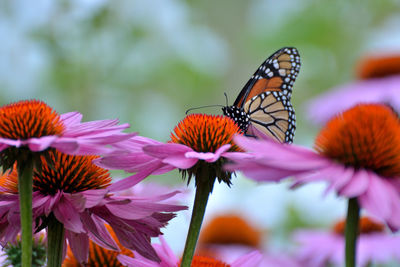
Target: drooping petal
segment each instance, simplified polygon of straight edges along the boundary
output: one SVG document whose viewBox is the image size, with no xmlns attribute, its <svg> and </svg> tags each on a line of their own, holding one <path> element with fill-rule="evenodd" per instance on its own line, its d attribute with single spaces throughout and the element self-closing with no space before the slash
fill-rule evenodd
<svg viewBox="0 0 400 267">
<path fill-rule="evenodd" d="M 357 170 L 349 181 L 339 192 L 339 194 L 349 197 L 349 198 L 359 196 L 363 194 L 368 188 L 370 183 L 370 177 L 368 173 L 368 171 L 361 169 Z"/>
<path fill-rule="evenodd" d="M 80 234 L 76 233 L 66 230 L 65 233 L 67 240 L 68 238 L 69 245 L 75 257 L 78 261 L 78 262 L 82 264 L 87 262 L 88 257 L 89 253 L 89 239 L 87 235 L 88 234 Z"/>
<path fill-rule="evenodd" d="M 84 233 L 85 231 L 83 228 L 79 214 L 68 200 L 66 197 L 61 197 L 61 198 L 58 202 L 53 209 L 53 212 L 58 221 L 62 223 L 66 229 L 67 229 L 76 233 Z"/>
<path fill-rule="evenodd" d="M 389 182 L 382 179 L 371 173 L 370 174 L 371 179 L 370 181 L 370 185 L 368 189 L 364 194 L 359 197 L 360 204 L 370 213 L 389 222 L 392 227 L 396 228 L 400 228 L 400 216 L 398 215 L 400 211 L 400 197 L 399 192 L 397 192 Z"/>
<path fill-rule="evenodd" d="M 88 234 L 90 238 L 91 239 L 96 243 L 101 246 L 105 247 L 105 248 L 114 250 L 118 250 L 118 246 L 104 225 L 101 219 L 95 215 L 87 213 L 89 212 L 85 212 L 81 214 L 82 223 L 83 223 L 86 229 L 88 229 Z"/>
</svg>

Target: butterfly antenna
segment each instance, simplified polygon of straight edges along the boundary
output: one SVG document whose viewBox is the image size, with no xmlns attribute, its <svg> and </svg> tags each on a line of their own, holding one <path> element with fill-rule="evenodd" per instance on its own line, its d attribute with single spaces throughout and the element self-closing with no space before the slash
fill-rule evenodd
<svg viewBox="0 0 400 267">
<path fill-rule="evenodd" d="M 185 113 L 186 115 L 191 111 L 198 109 L 212 107 L 225 107 L 222 105 L 205 105 L 207 106 L 202 106 L 188 109 Z"/>
<path fill-rule="evenodd" d="M 228 106 L 228 97 L 226 92 L 224 92 L 224 95 L 226 99 L 226 106 Z"/>
</svg>

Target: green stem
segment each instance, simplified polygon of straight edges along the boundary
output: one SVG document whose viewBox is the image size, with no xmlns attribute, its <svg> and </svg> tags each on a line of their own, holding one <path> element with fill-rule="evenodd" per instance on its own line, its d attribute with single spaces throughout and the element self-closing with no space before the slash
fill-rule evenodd
<svg viewBox="0 0 400 267">
<path fill-rule="evenodd" d="M 191 220 L 185 246 L 181 264 L 181 267 L 190 267 L 192 261 L 196 246 L 200 231 L 205 212 L 210 192 L 210 187 L 208 183 L 198 183 L 196 189 L 196 193 L 193 208 Z"/>
<path fill-rule="evenodd" d="M 32 196 L 33 174 L 33 161 L 30 157 L 22 162 L 18 162 L 17 168 L 18 170 L 18 185 L 20 205 L 21 234 L 21 239 L 22 255 L 21 259 L 22 267 L 31 267 L 32 259 Z"/>
<path fill-rule="evenodd" d="M 47 242 L 48 246 L 47 247 L 47 267 L 60 267 L 62 263 L 62 259 L 64 240 L 64 235 L 65 233 L 63 224 L 58 221 L 52 214 L 48 224 Z"/>
<path fill-rule="evenodd" d="M 346 223 L 345 230 L 345 259 L 346 267 L 356 267 L 356 247 L 358 232 L 360 207 L 359 206 L 357 198 L 350 198 L 348 202 L 348 207 Z"/>
</svg>

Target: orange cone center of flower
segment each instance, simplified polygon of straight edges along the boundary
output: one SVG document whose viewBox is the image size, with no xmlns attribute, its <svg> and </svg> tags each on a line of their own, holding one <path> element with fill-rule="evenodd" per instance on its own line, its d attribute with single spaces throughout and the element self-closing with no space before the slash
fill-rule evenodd
<svg viewBox="0 0 400 267">
<path fill-rule="evenodd" d="M 43 102 L 36 100 L 29 100 L 25 101 L 22 101 L 6 105 L 0 108 L 0 138 L 19 139 L 23 140 L 35 137 L 37 138 L 52 135 L 61 135 L 64 129 L 64 126 L 61 121 L 60 117 L 53 109 Z"/>
<path fill-rule="evenodd" d="M 80 192 L 91 189 L 100 189 L 105 188 L 112 182 L 108 170 L 99 167 L 91 162 L 99 156 L 75 156 L 64 154 L 55 150 L 49 150 L 47 155 L 40 155 L 40 166 L 37 167 L 34 173 L 33 184 L 33 191 L 39 191 L 46 195 L 54 195 L 58 191 L 62 191 L 68 193 L 73 193 Z M 9 193 L 18 193 L 18 176 L 15 166 L 13 170 L 0 176 L 0 186 L 6 188 Z"/>
<path fill-rule="evenodd" d="M 117 243 L 120 249 L 120 251 L 109 250 L 102 247 L 90 240 L 89 243 L 89 254 L 88 263 L 84 266 L 97 267 L 120 267 L 124 266 L 118 261 L 117 256 L 121 254 L 127 256 L 134 257 L 133 252 L 126 248 L 121 245 L 111 227 L 107 224 L 107 228 L 113 238 Z M 82 266 L 76 259 L 73 254 L 71 249 L 68 246 L 67 256 L 63 263 L 62 267 L 80 267 Z"/>
<path fill-rule="evenodd" d="M 261 231 L 252 226 L 245 220 L 241 217 L 237 215 L 223 215 L 215 218 L 205 226 L 202 230 L 199 241 L 199 246 L 205 246 L 213 244 L 239 244 L 256 248 L 260 246 L 261 242 Z"/>
<path fill-rule="evenodd" d="M 364 79 L 379 78 L 392 75 L 400 75 L 400 55 L 395 55 L 393 56 L 388 56 L 382 57 L 372 56 L 366 57 L 360 61 L 359 65 L 357 69 L 357 75 L 360 79 Z"/>
<path fill-rule="evenodd" d="M 195 255 L 193 258 L 191 265 L 191 267 L 230 267 L 230 265 L 218 260 L 211 258 L 208 257 Z"/>
<path fill-rule="evenodd" d="M 359 221 L 359 233 L 364 234 L 376 233 L 383 232 L 385 228 L 384 225 L 377 222 L 368 217 L 361 217 Z M 345 231 L 345 220 L 342 220 L 338 222 L 333 226 L 333 231 L 338 234 L 343 235 L 344 235 Z"/>
<path fill-rule="evenodd" d="M 68 155 L 54 150 L 49 152 L 47 157 L 41 155 L 41 166 L 34 174 L 34 190 L 38 190 L 46 194 L 54 194 L 60 190 L 69 193 L 74 193 L 92 189 L 99 189 L 107 187 L 112 182 L 108 170 L 99 167 L 91 162 L 100 156 L 76 156 Z"/>
<path fill-rule="evenodd" d="M 240 129 L 233 120 L 227 117 L 202 114 L 190 114 L 176 126 L 171 135 L 171 139 L 173 143 L 183 144 L 198 152 L 215 152 L 217 149 L 226 144 L 232 144 L 231 151 L 237 151 L 238 149 L 233 143 L 233 136 L 240 133 Z"/>
<path fill-rule="evenodd" d="M 315 144 L 315 148 L 318 152 L 347 166 L 351 166 L 357 169 L 363 168 L 371 170 L 382 176 L 391 177 L 400 176 L 400 125 L 398 115 L 388 106 L 376 104 L 364 104 L 356 106 L 333 118 L 320 133 L 316 139 Z"/>
<path fill-rule="evenodd" d="M 13 193 L 17 194 L 18 192 L 18 175 L 16 165 L 15 165 L 12 171 L 8 171 L 1 174 L 0 177 L 0 186 L 6 189 L 7 194 L 8 193 Z M 3 192 L 3 190 L 0 190 L 1 191 L 0 194 L 4 193 Z"/>
</svg>

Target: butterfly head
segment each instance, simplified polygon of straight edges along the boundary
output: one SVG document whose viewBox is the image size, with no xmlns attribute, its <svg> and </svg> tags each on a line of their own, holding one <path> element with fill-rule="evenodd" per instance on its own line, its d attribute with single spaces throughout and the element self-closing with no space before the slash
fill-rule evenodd
<svg viewBox="0 0 400 267">
<path fill-rule="evenodd" d="M 250 118 L 249 114 L 245 112 L 243 108 L 240 108 L 236 106 L 226 106 L 222 108 L 222 110 L 224 115 L 229 117 L 232 118 L 239 127 L 243 132 L 246 132 L 249 126 Z"/>
</svg>

